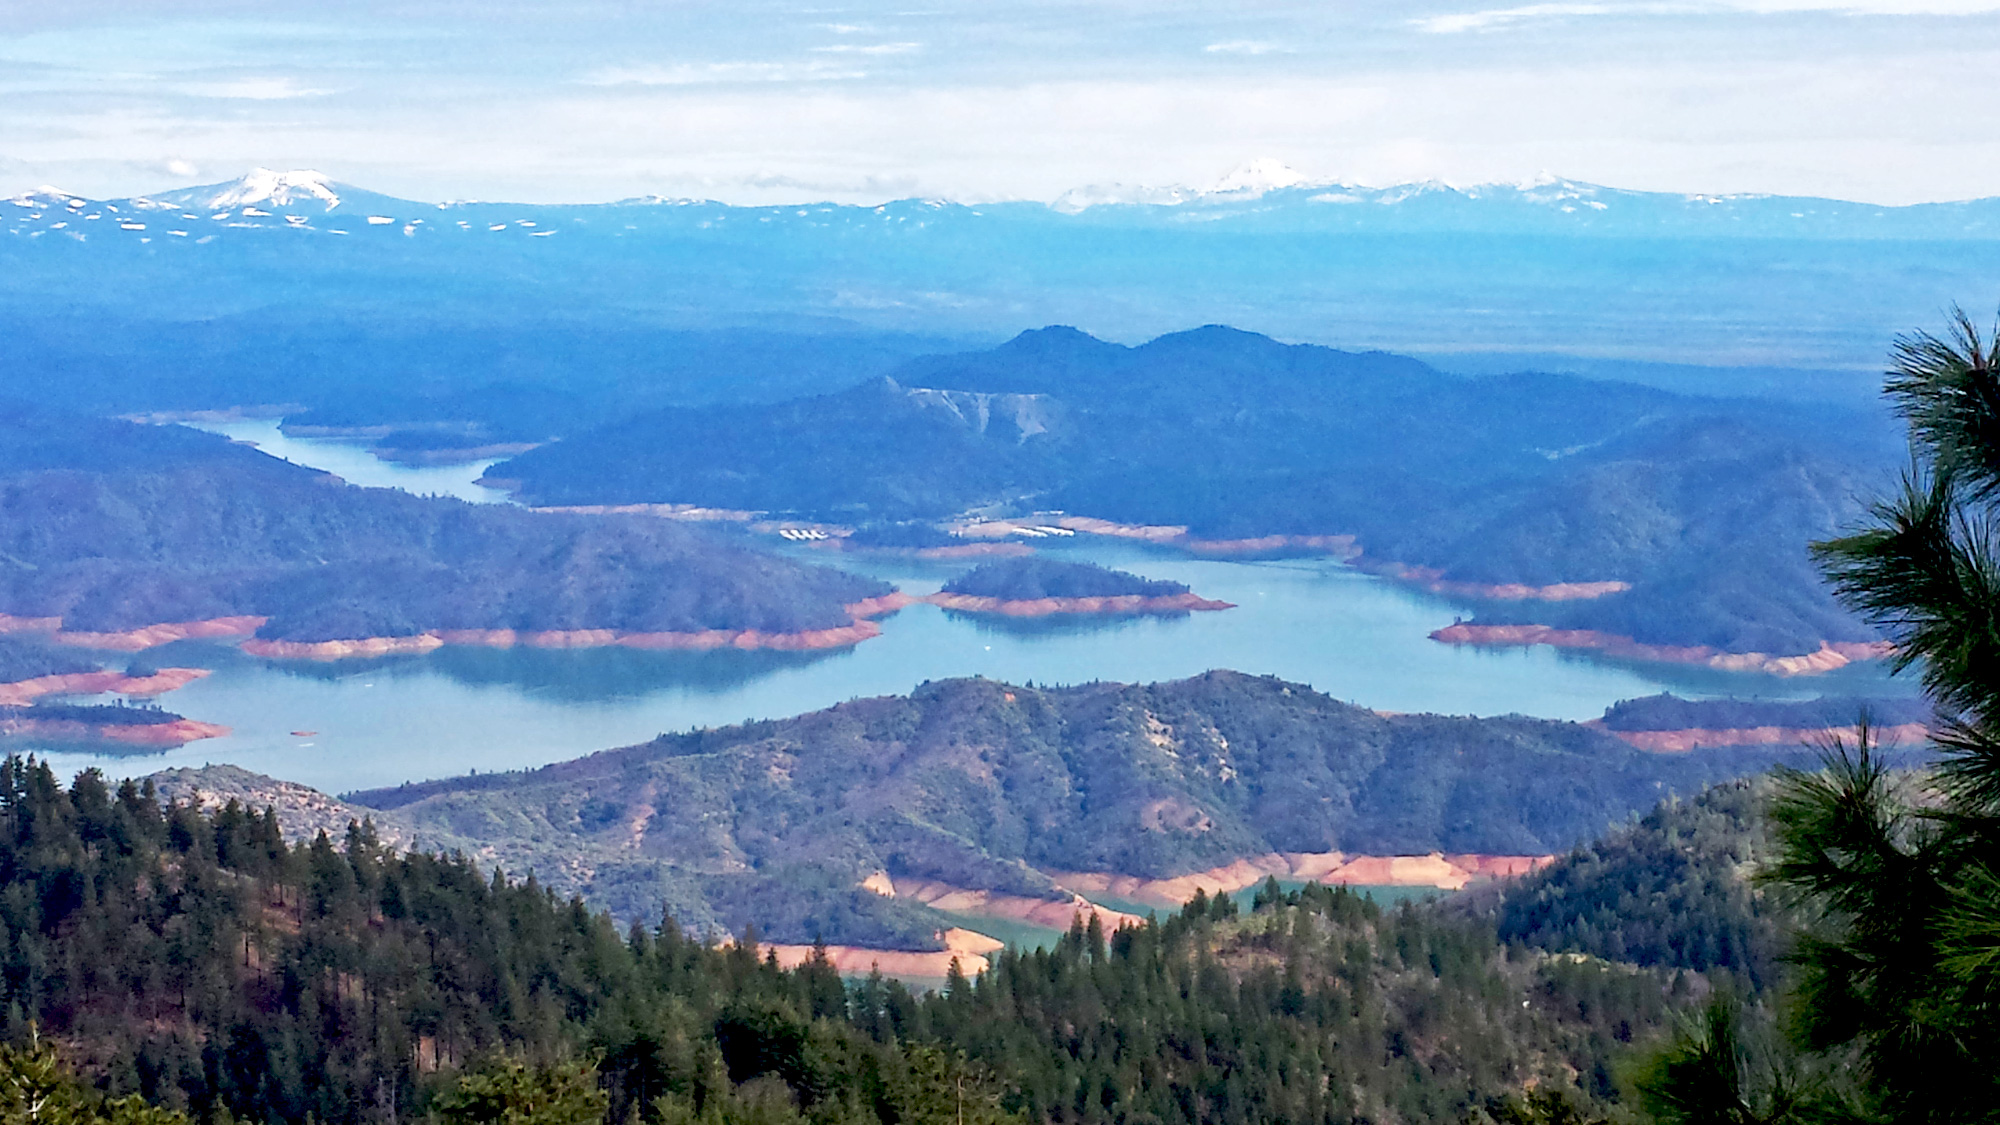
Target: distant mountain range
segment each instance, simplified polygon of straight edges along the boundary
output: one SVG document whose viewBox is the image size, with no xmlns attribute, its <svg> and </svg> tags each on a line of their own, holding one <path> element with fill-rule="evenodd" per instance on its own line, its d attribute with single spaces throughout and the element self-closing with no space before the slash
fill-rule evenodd
<svg viewBox="0 0 2000 1125">
<path fill-rule="evenodd" d="M 1379 187 L 1310 179 L 1261 161 L 1206 189 L 1098 185 L 1071 190 L 1047 204 L 1030 201 L 965 204 L 939 199 L 901 199 L 874 205 L 815 203 L 743 207 L 695 198 L 651 196 L 593 204 L 553 204 L 468 200 L 427 203 L 383 195 L 306 170 L 256 169 L 233 181 L 110 200 L 94 200 L 49 187 L 13 195 L 10 229 L 63 231 L 73 238 L 102 230 L 190 238 L 240 229 L 303 229 L 332 234 L 380 233 L 430 237 L 457 229 L 532 238 L 599 233 L 588 220 L 609 215 L 653 218 L 646 229 L 707 228 L 719 218 L 745 217 L 759 222 L 798 219 L 787 228 L 934 223 L 953 218 L 1017 219 L 1052 214 L 1103 224 L 1168 226 L 1196 222 L 1299 231 L 1522 233 L 1808 239 L 2000 240 L 2000 197 L 1894 206 L 1812 197 L 1631 191 L 1549 176 L 1526 182 L 1456 186 L 1434 180 Z M 569 220 L 555 225 L 500 215 L 527 211 Z M 95 213 L 113 221 L 100 228 L 79 226 Z"/>
<path fill-rule="evenodd" d="M 1986 264 L 2000 229 L 2000 199 L 1890 207 L 1813 198 L 1632 192 L 1563 180 L 1457 188 L 1431 182 L 1383 188 L 1303 183 L 1268 169 L 1202 192 L 1084 189 L 1052 204 L 899 200 L 871 207 L 827 204 L 739 207 L 698 200 L 649 198 L 590 205 L 406 201 L 299 172 L 256 171 L 234 182 L 113 201 L 34 191 L 0 203 L 0 316 L 59 316 L 81 305 L 142 322 L 266 314 L 289 326 L 352 313 L 398 324 L 449 317 L 497 327 L 587 321 L 687 328 L 832 324 L 943 334 L 1001 334 L 1056 321 L 1127 339 L 1219 320 L 1314 342 L 1444 351 L 1527 351 L 1803 367 L 1873 365 L 1893 332 L 1927 321 L 1953 300 L 1978 308 L 1993 299 Z"/>
</svg>

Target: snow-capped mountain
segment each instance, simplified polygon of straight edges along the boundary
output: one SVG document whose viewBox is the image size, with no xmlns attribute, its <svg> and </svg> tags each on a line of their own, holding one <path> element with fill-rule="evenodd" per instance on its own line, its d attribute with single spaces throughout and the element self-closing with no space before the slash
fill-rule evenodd
<svg viewBox="0 0 2000 1125">
<path fill-rule="evenodd" d="M 311 170 L 277 171 L 256 167 L 241 177 L 226 184 L 198 187 L 163 193 L 153 197 L 160 202 L 190 209 L 213 211 L 263 205 L 273 208 L 316 209 L 322 213 L 331 212 L 341 204 L 341 195 L 326 175 Z"/>
<path fill-rule="evenodd" d="M 1174 206 L 1203 201 L 1244 201 L 1257 199 L 1270 192 L 1282 189 L 1336 183 L 1330 180 L 1316 181 L 1277 160 L 1267 158 L 1249 162 L 1234 169 L 1206 188 L 1179 185 L 1160 187 L 1115 183 L 1083 186 L 1066 191 L 1049 204 L 1053 209 L 1066 214 L 1074 214 L 1095 206 L 1117 205 Z"/>
<path fill-rule="evenodd" d="M 0 201 L 0 316 L 15 302 L 94 302 L 146 283 L 160 307 L 199 317 L 224 309 L 461 301 L 534 310 L 578 309 L 707 323 L 804 316 L 930 332 L 1002 333 L 1062 322 L 1129 339 L 1219 321 L 1304 340 L 1410 349 L 1589 349 L 1595 354 L 1772 356 L 1769 362 L 1873 362 L 1889 339 L 1927 309 L 1992 302 L 1992 263 L 2000 242 L 2000 199 L 1895 207 L 1825 199 L 1626 191 L 1547 175 L 1524 183 L 1457 186 L 1433 182 L 1374 187 L 1310 177 L 1275 161 L 1254 161 L 1201 188 L 1085 187 L 1054 201 L 969 205 L 937 200 L 748 207 L 658 196 L 591 205 L 409 201 L 371 192 L 316 172 L 256 170 L 232 182 L 104 201 L 43 188 Z"/>
</svg>

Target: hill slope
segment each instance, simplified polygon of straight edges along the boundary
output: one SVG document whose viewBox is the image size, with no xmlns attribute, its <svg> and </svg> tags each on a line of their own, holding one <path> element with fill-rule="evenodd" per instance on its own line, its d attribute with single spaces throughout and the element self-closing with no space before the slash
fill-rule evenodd
<svg viewBox="0 0 2000 1125">
<path fill-rule="evenodd" d="M 932 914 L 859 888 L 876 871 L 906 881 L 1057 900 L 1065 871 L 1171 878 L 1273 853 L 1544 853 L 1564 850 L 1661 797 L 1792 755 L 1786 749 L 1656 756 L 1582 725 L 1528 719 L 1377 715 L 1279 680 L 1217 672 L 1174 683 L 1035 689 L 973 679 L 929 683 L 908 696 L 865 699 L 786 720 L 678 735 L 524 773 L 486 774 L 348 795 L 424 839 L 472 841 L 511 870 L 531 869 L 627 916 L 650 916 L 665 901 L 686 924 L 735 928 L 751 921 L 780 939 L 931 948 Z"/>
<path fill-rule="evenodd" d="M 248 617 L 262 639 L 309 642 L 409 636 L 431 630 L 607 630 L 642 633 L 729 630 L 786 633 L 851 626 L 847 604 L 888 591 L 878 582 L 783 560 L 668 521 L 546 514 L 359 488 L 193 430 L 78 418 L 16 405 L 0 407 L 0 615 L 59 620 L 63 634 L 121 632 L 162 623 Z"/>
<path fill-rule="evenodd" d="M 1553 376 L 1452 378 L 1409 358 L 1285 344 L 1214 326 L 1125 349 L 1065 328 L 1030 332 L 993 351 L 916 360 L 890 379 L 771 410 L 724 408 L 657 411 L 521 455 L 491 470 L 540 504 L 673 502 L 801 512 L 849 522 L 949 517 L 969 508 L 1055 509 L 1132 524 L 1179 525 L 1210 539 L 1357 534 L 1367 562 L 1423 576 L 1454 595 L 1477 597 L 1492 587 L 1622 583 L 1632 589 L 1593 599 L 1482 607 L 1482 621 L 1597 629 L 1652 643 L 1748 652 L 1810 653 L 1823 641 L 1865 641 L 1873 634 L 1834 604 L 1811 569 L 1804 547 L 1859 516 L 1859 498 L 1892 462 L 1888 427 L 1865 417 L 1741 400 L 1698 399 L 1627 385 Z"/>
</svg>

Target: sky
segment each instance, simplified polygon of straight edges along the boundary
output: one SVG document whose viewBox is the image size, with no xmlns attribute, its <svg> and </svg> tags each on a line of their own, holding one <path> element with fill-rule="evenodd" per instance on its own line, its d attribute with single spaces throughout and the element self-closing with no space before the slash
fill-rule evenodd
<svg viewBox="0 0 2000 1125">
<path fill-rule="evenodd" d="M 1249 160 L 1277 160 L 1311 178 L 1377 185 L 1435 178 L 1460 185 L 1554 174 L 1618 187 L 1689 192 L 1770 192 L 1900 203 L 2000 195 L 2000 0 L 1430 0 L 990 2 L 785 3 L 772 0 L 326 0 L 313 4 L 136 0 L 0 1 L 0 192 L 48 184 L 102 198 L 226 180 L 254 166 L 318 169 L 341 181 L 408 198 L 587 202 L 657 193 L 738 202 L 1049 199 L 1082 185 L 1210 185 Z"/>
</svg>

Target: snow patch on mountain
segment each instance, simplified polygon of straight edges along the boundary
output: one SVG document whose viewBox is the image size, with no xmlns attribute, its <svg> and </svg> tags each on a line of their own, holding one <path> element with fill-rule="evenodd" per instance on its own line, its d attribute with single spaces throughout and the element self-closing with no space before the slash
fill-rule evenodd
<svg viewBox="0 0 2000 1125">
<path fill-rule="evenodd" d="M 1317 186 L 1305 175 L 1277 160 L 1267 158 L 1249 162 L 1231 171 L 1205 193 L 1209 195 L 1237 195 L 1257 197 L 1275 190 L 1304 186 Z"/>
<path fill-rule="evenodd" d="M 1275 159 L 1263 158 L 1240 165 L 1206 188 L 1178 185 L 1159 187 L 1127 185 L 1122 183 L 1089 185 L 1067 191 L 1050 204 L 1053 209 L 1066 214 L 1077 214 L 1093 206 L 1114 205 L 1173 206 L 1195 203 L 1252 202 L 1272 192 L 1296 188 L 1338 186 L 1336 181 L 1314 179 Z"/>
<path fill-rule="evenodd" d="M 294 207 L 313 201 L 321 202 L 328 213 L 340 205 L 341 200 L 327 176 L 319 172 L 307 170 L 278 171 L 256 168 L 228 184 L 192 189 L 183 194 L 190 200 L 214 210 L 225 210 L 247 205 L 267 203 L 279 207 Z"/>
</svg>

